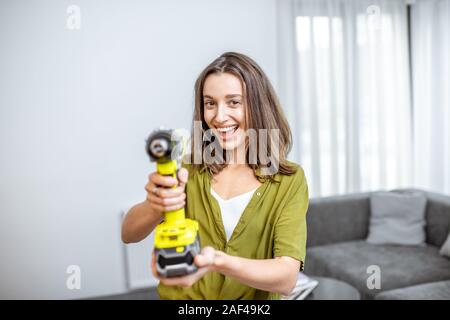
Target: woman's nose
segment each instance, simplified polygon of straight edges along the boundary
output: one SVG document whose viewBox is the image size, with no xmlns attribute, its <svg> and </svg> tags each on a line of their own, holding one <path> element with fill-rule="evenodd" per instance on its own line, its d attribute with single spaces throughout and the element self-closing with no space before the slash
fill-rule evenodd
<svg viewBox="0 0 450 320">
<path fill-rule="evenodd" d="M 215 120 L 218 122 L 222 122 L 226 120 L 227 118 L 227 109 L 225 104 L 218 104 L 217 112 L 216 115 Z"/>
</svg>

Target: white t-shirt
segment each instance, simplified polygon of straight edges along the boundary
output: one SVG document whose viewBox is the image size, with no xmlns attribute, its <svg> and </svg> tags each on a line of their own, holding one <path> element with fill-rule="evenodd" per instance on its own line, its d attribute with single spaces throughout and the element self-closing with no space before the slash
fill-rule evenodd
<svg viewBox="0 0 450 320">
<path fill-rule="evenodd" d="M 228 240 L 230 239 L 233 232 L 241 216 L 252 197 L 257 188 L 250 191 L 227 200 L 222 199 L 211 187 L 211 193 L 217 201 L 220 207 L 221 211 L 222 220 L 224 225 L 226 235 Z"/>
</svg>

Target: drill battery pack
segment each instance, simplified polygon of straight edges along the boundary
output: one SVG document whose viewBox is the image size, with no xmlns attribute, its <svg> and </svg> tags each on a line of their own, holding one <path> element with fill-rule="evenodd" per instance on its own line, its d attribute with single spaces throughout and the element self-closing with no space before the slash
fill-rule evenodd
<svg viewBox="0 0 450 320">
<path fill-rule="evenodd" d="M 174 277 L 181 276 L 197 272 L 197 268 L 194 262 L 194 258 L 200 251 L 200 242 L 197 238 L 193 244 L 189 244 L 181 247 L 159 248 L 161 249 L 155 248 L 154 250 L 157 263 L 156 264 L 157 273 L 163 277 Z"/>
</svg>

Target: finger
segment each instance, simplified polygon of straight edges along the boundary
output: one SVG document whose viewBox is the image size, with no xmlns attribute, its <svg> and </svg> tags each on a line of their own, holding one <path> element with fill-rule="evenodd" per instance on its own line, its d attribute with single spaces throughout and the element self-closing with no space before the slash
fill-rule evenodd
<svg viewBox="0 0 450 320">
<path fill-rule="evenodd" d="M 184 193 L 184 186 L 179 186 L 175 188 L 159 188 L 157 191 L 157 195 L 163 198 L 167 198 L 176 197 Z"/>
<path fill-rule="evenodd" d="M 157 196 L 152 193 L 148 193 L 147 196 L 147 200 L 151 203 L 157 204 L 158 205 L 163 206 L 163 199 Z"/>
<path fill-rule="evenodd" d="M 186 168 L 182 168 L 179 170 L 178 171 L 177 175 L 180 185 L 183 186 L 187 183 L 188 179 L 188 170 Z"/>
<path fill-rule="evenodd" d="M 196 256 L 194 260 L 196 265 L 200 268 L 210 266 L 214 263 L 215 253 L 215 249 L 209 246 L 204 248 L 199 252 L 201 253 Z"/>
<path fill-rule="evenodd" d="M 166 206 L 171 206 L 181 204 L 185 201 L 186 197 L 186 195 L 187 194 L 183 193 L 179 196 L 174 198 L 160 198 L 163 206 L 168 207 Z"/>
<path fill-rule="evenodd" d="M 150 182 L 145 186 L 145 189 L 148 194 L 152 194 L 158 196 L 156 197 L 165 198 L 172 198 L 177 197 L 184 193 L 184 187 L 168 188 L 161 187 L 157 187 L 154 183 Z"/>
<path fill-rule="evenodd" d="M 167 206 L 164 207 L 164 212 L 174 211 L 177 210 L 184 208 L 186 203 L 185 202 L 184 200 L 183 202 L 177 205 Z"/>
<path fill-rule="evenodd" d="M 155 204 L 154 207 L 155 210 L 159 210 L 159 212 L 168 212 L 178 210 L 184 208 L 185 204 L 186 204 L 184 200 L 183 202 L 176 205 L 164 206 L 159 205 Z"/>
<path fill-rule="evenodd" d="M 156 211 L 157 212 L 163 212 L 161 213 L 178 210 L 185 207 L 186 202 L 184 201 L 176 205 L 174 205 L 164 206 L 150 201 L 150 207 Z"/>
<path fill-rule="evenodd" d="M 156 262 L 155 258 L 156 259 L 154 251 L 152 253 L 151 267 L 153 276 L 156 278 L 158 278 L 159 277 L 157 273 L 156 266 Z"/>
<path fill-rule="evenodd" d="M 163 198 L 156 196 L 152 194 L 148 194 L 147 199 L 149 202 L 154 203 L 161 206 L 166 207 L 177 205 L 182 205 L 183 202 L 185 202 L 186 196 L 185 192 L 179 196 L 174 198 Z"/>
<path fill-rule="evenodd" d="M 198 277 L 199 278 L 203 277 L 203 276 L 209 272 L 209 269 L 205 267 L 205 268 L 203 267 L 201 268 L 199 268 L 196 273 L 196 274 Z"/>
<path fill-rule="evenodd" d="M 144 188 L 145 188 L 146 192 L 149 194 L 153 194 L 154 191 L 156 186 L 154 183 L 150 182 L 146 184 Z"/>
<path fill-rule="evenodd" d="M 178 185 L 178 180 L 173 177 L 169 176 L 164 176 L 156 172 L 154 172 L 149 176 L 150 181 L 156 185 L 164 187 L 172 187 Z"/>
</svg>

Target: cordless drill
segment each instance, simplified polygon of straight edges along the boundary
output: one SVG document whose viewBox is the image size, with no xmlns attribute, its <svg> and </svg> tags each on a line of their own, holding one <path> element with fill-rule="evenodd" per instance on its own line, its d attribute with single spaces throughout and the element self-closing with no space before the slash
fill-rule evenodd
<svg viewBox="0 0 450 320">
<path fill-rule="evenodd" d="M 185 218 L 185 209 L 183 208 L 177 210 L 164 212 L 164 221 L 155 228 L 155 246 L 156 270 L 159 276 L 166 277 L 173 277 L 186 275 L 196 272 L 197 268 L 194 263 L 194 258 L 200 251 L 200 243 L 198 233 L 198 221 Z M 149 156 L 151 161 L 156 163 L 157 172 L 162 175 L 171 176 L 177 179 L 177 172 L 180 167 L 185 148 L 185 140 L 177 134 L 177 130 L 171 130 L 159 129 L 150 134 L 146 142 L 146 151 Z"/>
</svg>

